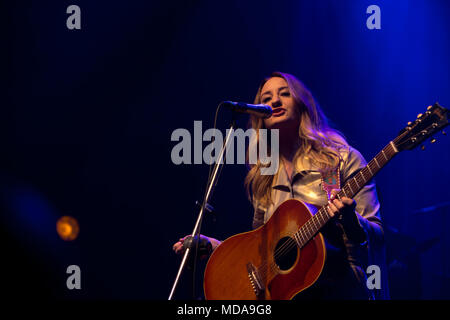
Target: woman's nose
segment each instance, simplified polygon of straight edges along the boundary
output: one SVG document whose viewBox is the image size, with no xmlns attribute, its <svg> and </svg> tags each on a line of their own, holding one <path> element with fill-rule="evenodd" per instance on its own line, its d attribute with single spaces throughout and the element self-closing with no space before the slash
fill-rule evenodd
<svg viewBox="0 0 450 320">
<path fill-rule="evenodd" d="M 272 108 L 278 107 L 281 106 L 281 101 L 279 97 L 277 96 L 276 96 L 272 99 L 271 103 L 272 102 L 271 104 Z"/>
</svg>

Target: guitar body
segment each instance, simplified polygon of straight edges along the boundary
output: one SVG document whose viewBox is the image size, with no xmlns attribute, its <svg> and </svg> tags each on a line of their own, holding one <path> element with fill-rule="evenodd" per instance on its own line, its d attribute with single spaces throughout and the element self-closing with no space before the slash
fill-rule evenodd
<svg viewBox="0 0 450 320">
<path fill-rule="evenodd" d="M 291 199 L 282 203 L 264 225 L 255 230 L 230 237 L 215 249 L 208 262 L 205 270 L 204 283 L 205 298 L 209 300 L 284 300 L 291 299 L 298 293 L 312 285 L 320 275 L 325 262 L 326 252 L 323 236 L 319 233 L 300 249 L 297 245 L 291 247 L 290 253 L 282 260 L 277 253 L 286 251 L 287 239 L 292 244 L 294 240 L 293 235 L 309 220 L 316 209 L 296 199 Z"/>
</svg>

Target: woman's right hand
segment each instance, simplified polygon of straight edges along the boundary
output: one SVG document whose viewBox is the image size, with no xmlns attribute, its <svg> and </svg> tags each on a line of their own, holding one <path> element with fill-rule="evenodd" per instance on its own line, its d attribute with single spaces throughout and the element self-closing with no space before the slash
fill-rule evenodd
<svg viewBox="0 0 450 320">
<path fill-rule="evenodd" d="M 185 237 L 179 239 L 173 246 L 173 251 L 177 254 L 184 254 L 185 250 L 185 246 L 184 243 L 187 238 L 191 236 L 190 235 L 186 235 Z M 214 251 L 217 246 L 221 244 L 221 241 L 218 240 L 214 238 L 205 236 L 204 235 L 200 235 L 200 241 L 204 241 L 209 244 L 211 245 L 211 251 Z"/>
<path fill-rule="evenodd" d="M 173 251 L 177 254 L 184 254 L 185 249 L 183 245 L 184 242 L 187 237 L 189 237 L 189 235 L 187 235 L 184 237 L 179 239 L 173 246 Z"/>
</svg>

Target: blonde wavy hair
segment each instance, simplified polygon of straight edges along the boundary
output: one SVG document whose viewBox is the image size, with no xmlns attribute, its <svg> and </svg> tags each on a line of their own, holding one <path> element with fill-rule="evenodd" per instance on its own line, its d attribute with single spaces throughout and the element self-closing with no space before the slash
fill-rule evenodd
<svg viewBox="0 0 450 320">
<path fill-rule="evenodd" d="M 330 127 L 324 114 L 310 92 L 302 82 L 294 76 L 286 73 L 278 72 L 273 72 L 270 76 L 264 79 L 259 86 L 254 102 L 256 104 L 261 103 L 261 91 L 265 83 L 270 79 L 274 77 L 278 77 L 282 78 L 286 81 L 300 116 L 300 121 L 298 130 L 299 142 L 299 146 L 294 157 L 294 163 L 296 171 L 300 171 L 302 161 L 309 161 L 311 165 L 322 171 L 324 171 L 337 167 L 341 158 L 340 151 L 343 149 L 348 149 L 349 146 L 342 134 Z M 249 170 L 244 182 L 250 201 L 258 200 L 262 205 L 267 206 L 272 203 L 271 195 L 272 187 L 275 178 L 279 174 L 273 175 L 261 175 L 261 167 L 266 166 L 259 161 L 255 165 L 248 164 Z M 250 116 L 249 127 L 256 129 L 256 138 L 259 146 L 259 129 L 265 128 L 263 120 L 254 116 Z M 247 148 L 247 161 L 250 152 Z"/>
</svg>

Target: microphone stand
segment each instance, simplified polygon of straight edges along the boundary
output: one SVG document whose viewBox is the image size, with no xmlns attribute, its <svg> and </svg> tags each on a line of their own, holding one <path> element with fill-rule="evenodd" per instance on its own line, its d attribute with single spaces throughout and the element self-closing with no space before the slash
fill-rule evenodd
<svg viewBox="0 0 450 320">
<path fill-rule="evenodd" d="M 231 136 L 236 126 L 236 121 L 235 112 L 232 112 L 232 122 L 224 143 L 218 158 L 217 158 L 213 169 L 211 178 L 207 186 L 205 195 L 200 210 L 197 220 L 191 235 L 194 241 L 190 241 L 190 246 L 187 247 L 185 251 L 172 288 L 169 296 L 168 300 L 172 300 L 175 290 L 179 282 L 182 273 L 184 269 L 193 245 L 195 245 L 195 241 L 199 241 L 199 235 L 201 227 L 202 220 L 204 215 L 205 207 L 208 203 L 211 197 L 213 189 L 216 185 L 219 174 L 219 170 L 223 165 L 224 161 L 225 151 L 228 145 Z"/>
</svg>

